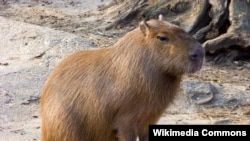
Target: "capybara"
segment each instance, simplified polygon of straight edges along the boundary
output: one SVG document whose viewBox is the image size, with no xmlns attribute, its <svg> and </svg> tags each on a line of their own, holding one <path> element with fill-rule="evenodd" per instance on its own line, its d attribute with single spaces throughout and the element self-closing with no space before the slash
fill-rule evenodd
<svg viewBox="0 0 250 141">
<path fill-rule="evenodd" d="M 157 122 L 167 107 L 173 100 L 176 94 L 183 76 L 186 73 L 193 73 L 200 70 L 203 64 L 204 58 L 204 50 L 200 44 L 191 36 L 179 27 L 162 20 L 162 15 L 157 19 L 153 19 L 141 22 L 138 27 L 129 32 L 111 47 L 79 51 L 62 60 L 50 74 L 43 88 L 41 97 L 42 141 L 135 141 L 139 138 L 140 141 L 148 141 L 148 124 L 157 124 Z"/>
</svg>

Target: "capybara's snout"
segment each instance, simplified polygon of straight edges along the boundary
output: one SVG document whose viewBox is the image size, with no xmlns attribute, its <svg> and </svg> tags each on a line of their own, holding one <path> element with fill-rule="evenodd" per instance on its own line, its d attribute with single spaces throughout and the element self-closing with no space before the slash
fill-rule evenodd
<svg viewBox="0 0 250 141">
<path fill-rule="evenodd" d="M 189 54 L 189 57 L 190 63 L 188 71 L 189 73 L 193 73 L 198 71 L 202 68 L 205 56 L 205 52 L 203 47 L 199 44 L 195 44 L 197 45 L 194 45 Z"/>
</svg>

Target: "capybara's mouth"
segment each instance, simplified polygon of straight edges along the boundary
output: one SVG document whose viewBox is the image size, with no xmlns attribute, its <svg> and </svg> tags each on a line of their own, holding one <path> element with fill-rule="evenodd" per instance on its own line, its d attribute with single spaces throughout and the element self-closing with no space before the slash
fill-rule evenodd
<svg viewBox="0 0 250 141">
<path fill-rule="evenodd" d="M 194 73 L 201 70 L 201 69 L 203 65 L 203 59 L 199 60 L 198 62 L 194 62 L 190 63 L 189 67 L 188 68 L 188 73 Z"/>
</svg>

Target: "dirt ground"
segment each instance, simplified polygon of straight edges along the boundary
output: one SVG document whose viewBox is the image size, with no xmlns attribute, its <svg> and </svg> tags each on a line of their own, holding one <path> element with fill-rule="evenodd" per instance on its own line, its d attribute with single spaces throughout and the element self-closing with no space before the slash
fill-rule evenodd
<svg viewBox="0 0 250 141">
<path fill-rule="evenodd" d="M 61 0 L 56 2 L 52 0 L 19 0 L 18 2 L 14 0 L 0 0 L 0 16 L 9 18 L 15 20 L 51 28 L 68 32 L 75 34 L 88 39 L 97 46 L 102 47 L 106 47 L 111 45 L 118 40 L 117 39 L 136 26 L 136 22 L 122 29 L 102 30 L 104 26 L 114 21 L 111 16 L 119 13 L 112 13 L 112 9 L 118 7 L 114 6 L 104 11 L 98 11 L 98 6 L 109 3 L 109 0 L 94 0 L 90 2 L 87 0 L 77 0 L 73 1 L 65 0 Z M 190 124 L 190 123 L 201 124 L 212 124 L 216 123 L 227 124 L 250 124 L 250 102 L 243 105 L 226 106 L 222 106 L 210 108 L 199 108 L 196 112 L 196 114 L 190 114 L 185 112 L 167 111 L 165 116 L 166 118 L 161 119 L 160 123 Z M 212 62 L 206 62 L 202 70 L 195 74 L 185 76 L 185 80 L 192 80 L 196 79 L 207 82 L 232 85 L 242 87 L 245 92 L 249 94 L 250 90 L 250 62 L 246 60 L 233 61 L 230 65 L 225 66 L 221 65 L 217 65 Z M 168 120 L 172 120 L 176 118 L 175 122 L 168 122 Z"/>
</svg>

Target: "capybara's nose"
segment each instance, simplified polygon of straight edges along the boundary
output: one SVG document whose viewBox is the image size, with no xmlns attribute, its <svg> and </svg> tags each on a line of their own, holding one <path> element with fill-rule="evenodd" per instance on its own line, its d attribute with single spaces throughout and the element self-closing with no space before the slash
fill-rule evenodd
<svg viewBox="0 0 250 141">
<path fill-rule="evenodd" d="M 203 60 L 203 59 L 205 55 L 205 53 L 203 47 L 200 45 L 196 45 L 192 51 L 191 50 L 190 56 L 189 56 L 191 61 L 194 61 Z"/>
<path fill-rule="evenodd" d="M 192 54 L 190 57 L 192 61 L 193 61 L 197 60 L 198 56 L 197 54 Z"/>
</svg>

